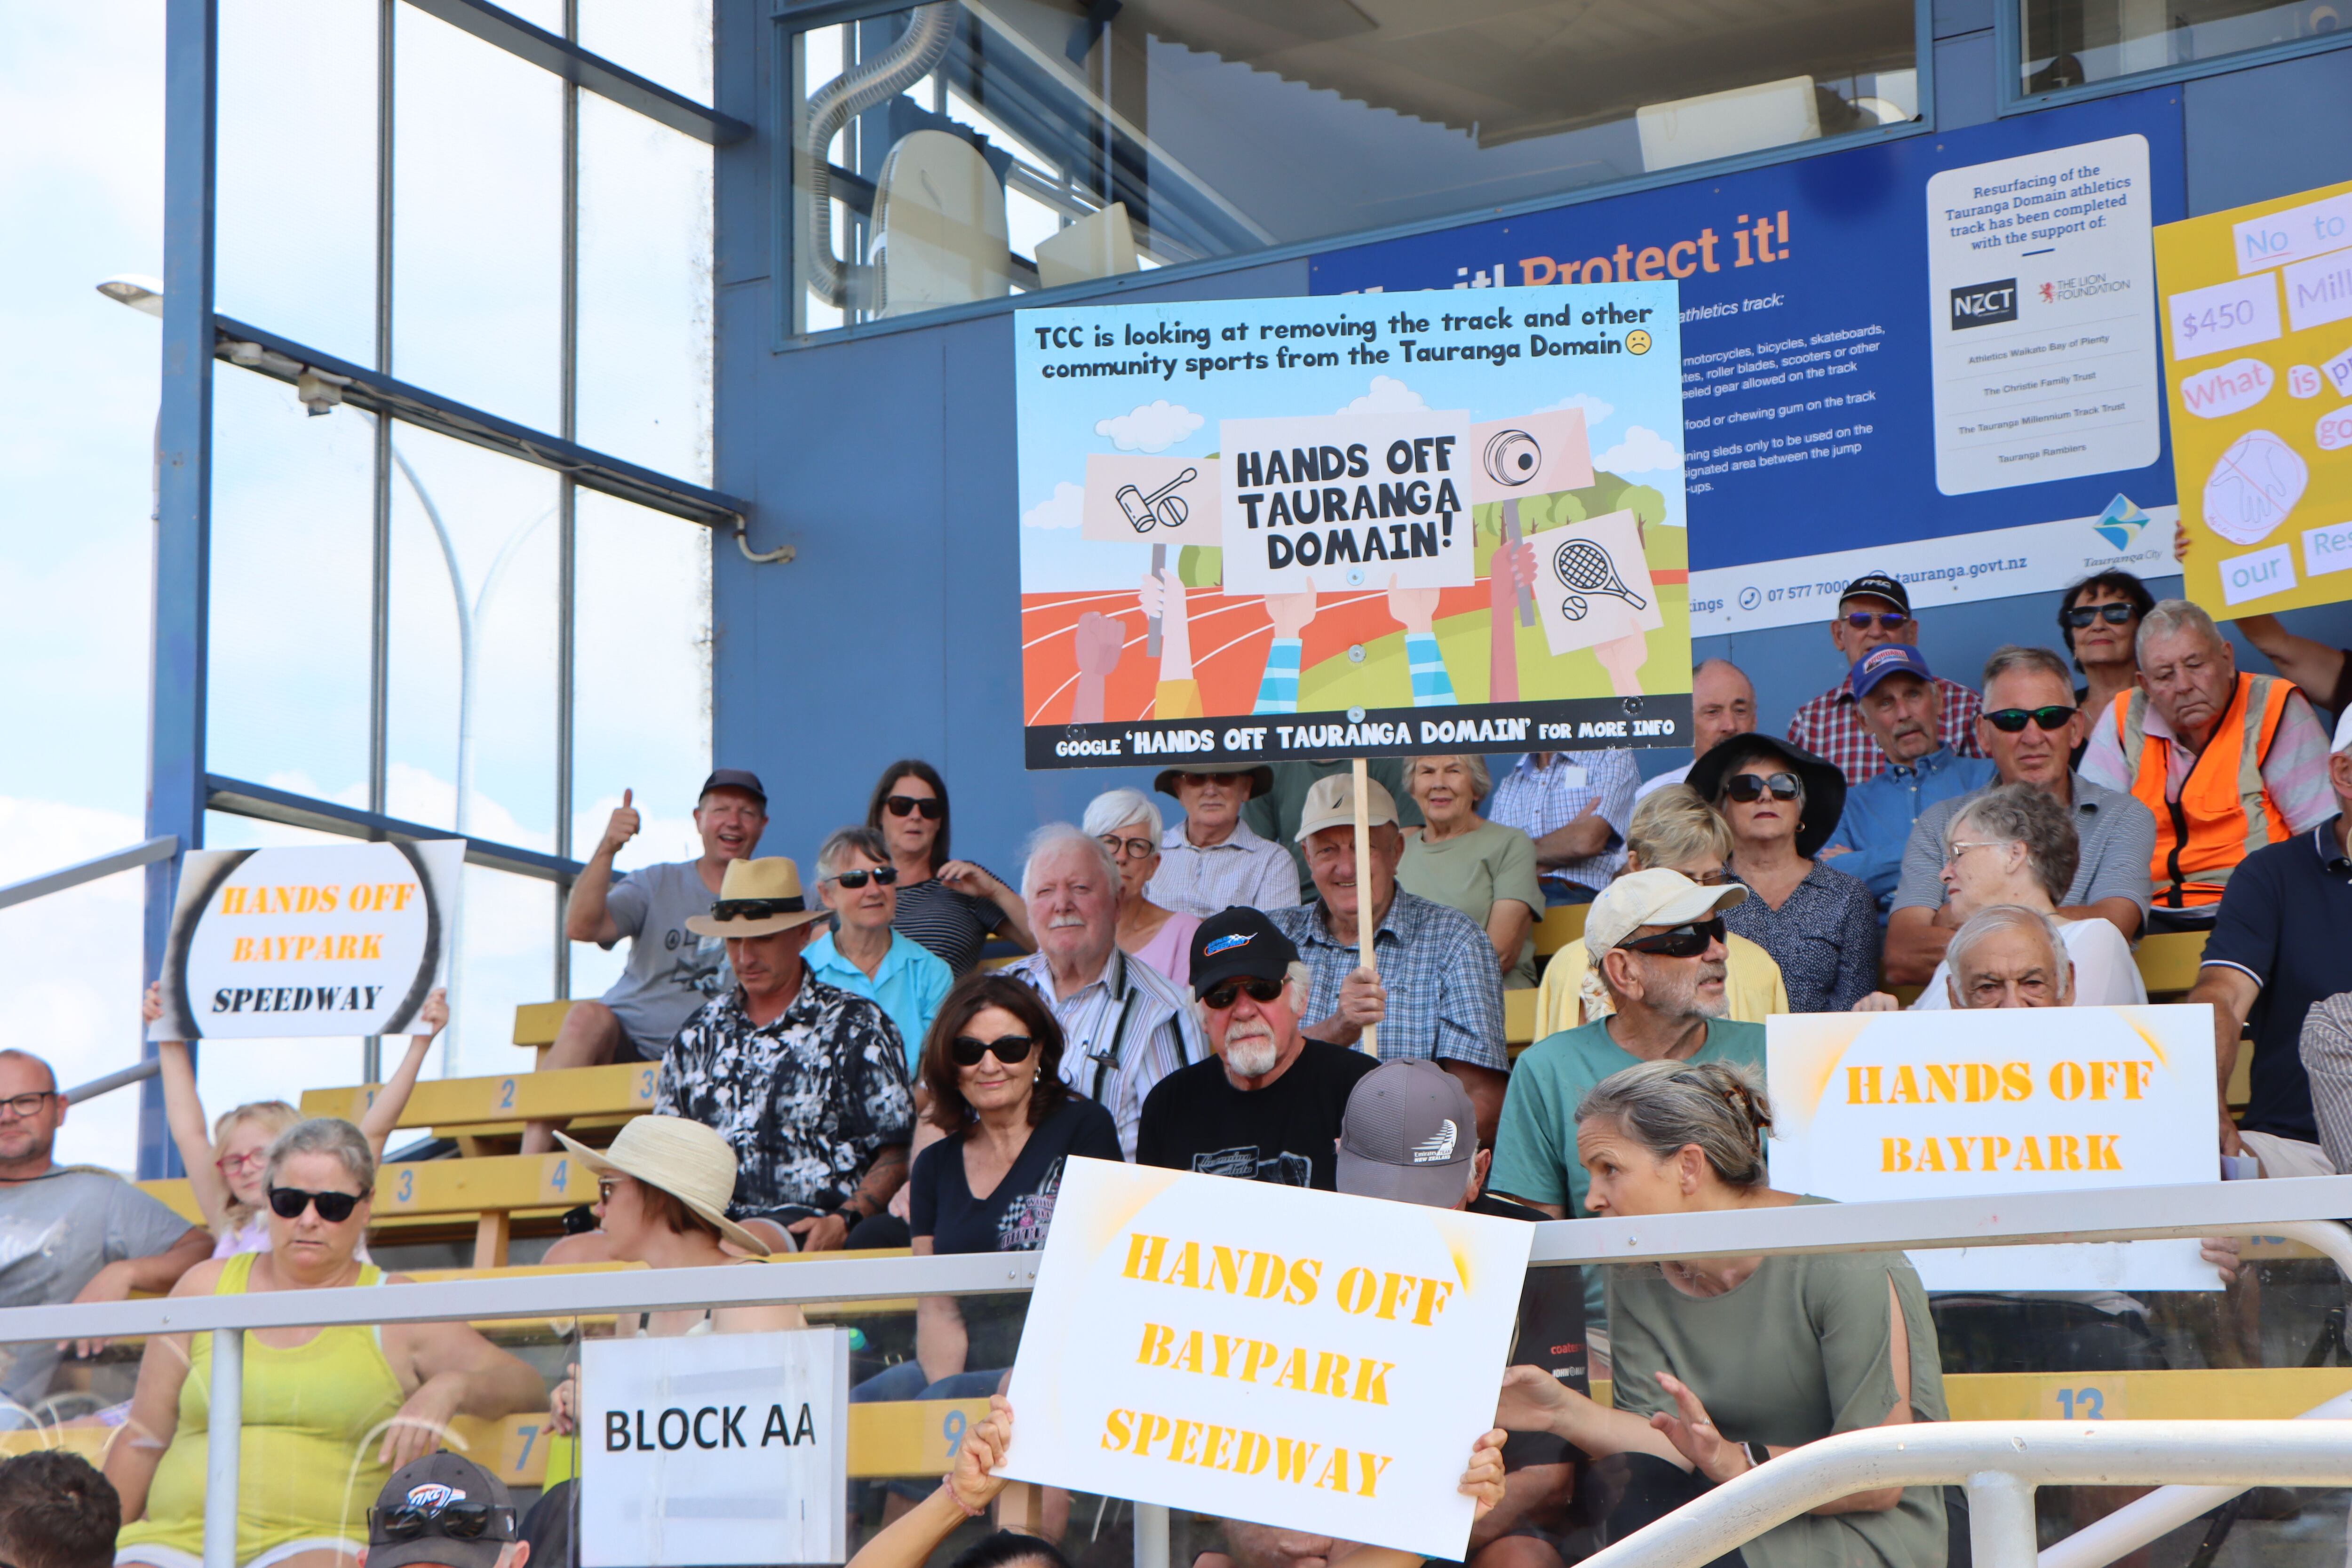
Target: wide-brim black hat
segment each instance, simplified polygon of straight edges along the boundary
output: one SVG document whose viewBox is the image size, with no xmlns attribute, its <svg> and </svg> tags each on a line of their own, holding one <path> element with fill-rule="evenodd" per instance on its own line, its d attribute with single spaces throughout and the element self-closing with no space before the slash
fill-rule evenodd
<svg viewBox="0 0 2352 1568">
<path fill-rule="evenodd" d="M 1798 855 L 1811 858 L 1836 829 L 1842 816 L 1847 787 L 1842 770 L 1827 761 L 1780 738 L 1757 732 L 1745 732 L 1724 740 L 1694 763 L 1685 782 L 1711 805 L 1717 804 L 1724 780 L 1736 762 L 1759 752 L 1780 756 L 1804 784 L 1804 802 L 1795 845 Z"/>
</svg>

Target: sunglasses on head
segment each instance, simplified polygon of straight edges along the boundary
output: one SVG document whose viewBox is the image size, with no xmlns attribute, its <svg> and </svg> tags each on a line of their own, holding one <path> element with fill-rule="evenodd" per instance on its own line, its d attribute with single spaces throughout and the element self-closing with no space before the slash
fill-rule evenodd
<svg viewBox="0 0 2352 1568">
<path fill-rule="evenodd" d="M 1767 776 L 1742 773 L 1727 780 L 1724 786 L 1727 799 L 1741 803 L 1752 803 L 1762 798 L 1768 790 L 1775 799 L 1785 801 L 1796 799 L 1802 792 L 1801 780 L 1793 773 L 1779 772 Z"/>
<path fill-rule="evenodd" d="M 942 817 L 945 807 L 944 802 L 935 797 L 915 797 L 899 795 L 887 796 L 884 805 L 891 816 L 902 818 L 918 812 L 927 820 L 937 821 Z"/>
<path fill-rule="evenodd" d="M 2089 605 L 2072 607 L 2064 611 L 2063 619 L 2069 627 L 2078 629 L 2088 627 L 2095 618 L 2115 626 L 2125 625 L 2137 615 L 2137 607 L 2127 603 L 2110 603 L 2094 606 Z"/>
<path fill-rule="evenodd" d="M 1859 630 L 1867 630 L 1874 622 L 1885 630 L 1895 631 L 1908 624 L 1912 616 L 1901 611 L 1874 612 L 1857 610 L 1845 613 L 1843 618 L 1849 626 Z"/>
<path fill-rule="evenodd" d="M 1703 921 L 1695 921 L 1648 936 L 1630 939 L 1618 944 L 1622 949 L 1677 959 L 1699 956 L 1713 943 L 1724 941 L 1726 931 L 1725 921 L 1719 914 Z"/>
<path fill-rule="evenodd" d="M 877 885 L 887 886 L 894 884 L 898 879 L 896 867 L 883 867 L 875 868 L 845 870 L 827 879 L 844 888 L 854 890 L 864 888 L 869 880 Z"/>
<path fill-rule="evenodd" d="M 970 1068 L 979 1066 L 984 1056 L 993 1054 L 1002 1064 L 1012 1066 L 1027 1059 L 1035 1045 L 1034 1037 L 1024 1035 L 1006 1035 L 989 1042 L 967 1036 L 956 1037 L 950 1043 L 950 1058 L 960 1067 Z"/>
<path fill-rule="evenodd" d="M 2044 731 L 2055 731 L 2062 729 L 2078 710 L 2071 705 L 2050 705 L 2030 710 L 2014 708 L 1986 711 L 1984 718 L 1997 729 L 2005 733 L 2021 733 L 2030 721 Z"/>
<path fill-rule="evenodd" d="M 458 1540 L 477 1540 L 497 1528 L 496 1540 L 513 1539 L 515 1521 L 514 1509 L 467 1499 L 451 1499 L 429 1503 L 408 1502 L 389 1510 L 370 1509 L 369 1524 L 372 1535 L 389 1542 L 412 1541 L 429 1534 Z"/>
<path fill-rule="evenodd" d="M 1272 1003 L 1281 995 L 1285 983 L 1258 976 L 1232 977 L 1218 983 L 1200 997 L 1202 1004 L 1213 1011 L 1224 1011 L 1234 1005 L 1240 995 L 1245 994 L 1255 1002 L 1263 1005 Z"/>
<path fill-rule="evenodd" d="M 337 1191 L 309 1191 L 289 1187 L 272 1187 L 268 1193 L 269 1206 L 278 1216 L 289 1220 L 298 1219 L 307 1208 L 314 1205 L 321 1220 L 329 1224 L 340 1224 L 349 1219 L 361 1200 L 358 1195 Z"/>
</svg>

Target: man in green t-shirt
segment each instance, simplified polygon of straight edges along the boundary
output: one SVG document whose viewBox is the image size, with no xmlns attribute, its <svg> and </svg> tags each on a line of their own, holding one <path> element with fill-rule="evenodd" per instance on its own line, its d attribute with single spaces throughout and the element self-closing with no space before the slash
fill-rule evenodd
<svg viewBox="0 0 2352 1568">
<path fill-rule="evenodd" d="M 1586 1092 L 1616 1072 L 1651 1059 L 1729 1061 L 1764 1069 L 1765 1031 L 1761 1026 L 1726 1019 L 1726 938 L 1720 912 L 1748 896 L 1738 883 L 1705 887 L 1668 868 L 1637 871 L 1616 879 L 1591 904 L 1585 932 L 1586 952 L 1599 957 L 1599 974 L 1615 1004 L 1615 1013 L 1538 1041 L 1519 1058 L 1511 1073 L 1497 1130 L 1489 1190 L 1558 1217 L 1587 1217 L 1584 1203 L 1589 1176 L 1576 1156 L 1576 1111 Z M 1584 1270 L 1589 1323 L 1606 1318 L 1601 1268 Z"/>
</svg>

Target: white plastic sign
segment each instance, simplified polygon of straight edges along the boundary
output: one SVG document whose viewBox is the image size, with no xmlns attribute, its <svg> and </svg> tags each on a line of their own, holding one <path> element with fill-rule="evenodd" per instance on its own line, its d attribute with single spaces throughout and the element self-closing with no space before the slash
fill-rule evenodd
<svg viewBox="0 0 2352 1568">
<path fill-rule="evenodd" d="M 843 1563 L 846 1557 L 847 1336 L 844 1329 L 586 1341 L 582 1346 L 581 1411 L 580 1561 L 583 1568 L 751 1568 L 764 1564 Z"/>
</svg>

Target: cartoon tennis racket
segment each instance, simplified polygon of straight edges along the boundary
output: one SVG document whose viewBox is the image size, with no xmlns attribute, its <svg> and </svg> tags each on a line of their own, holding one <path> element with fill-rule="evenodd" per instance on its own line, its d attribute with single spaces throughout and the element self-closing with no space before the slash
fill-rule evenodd
<svg viewBox="0 0 2352 1568">
<path fill-rule="evenodd" d="M 1612 556 L 1599 542 L 1586 539 L 1573 539 L 1564 542 L 1554 554 L 1554 569 L 1559 582 L 1572 591 L 1562 608 L 1569 620 L 1580 620 L 1588 609 L 1582 595 L 1603 594 L 1617 597 L 1636 610 L 1647 611 L 1646 601 L 1625 585 Z"/>
</svg>

